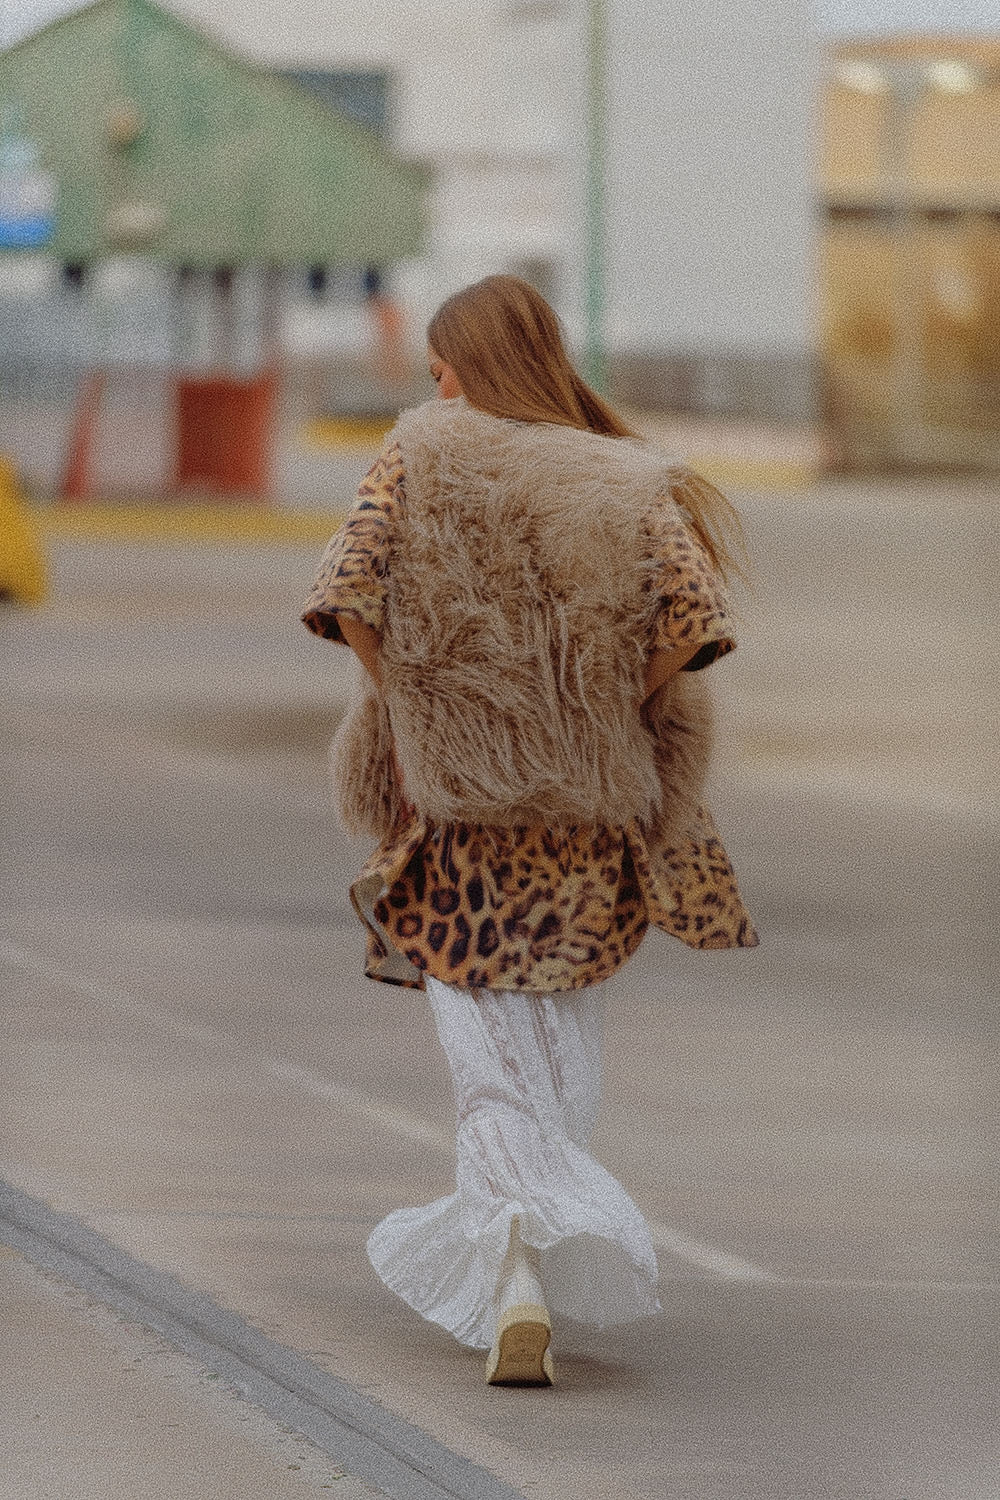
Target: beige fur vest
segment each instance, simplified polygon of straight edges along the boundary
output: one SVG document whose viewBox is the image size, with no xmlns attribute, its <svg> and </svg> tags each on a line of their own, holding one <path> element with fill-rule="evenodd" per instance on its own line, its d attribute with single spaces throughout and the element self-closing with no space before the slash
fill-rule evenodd
<svg viewBox="0 0 1000 1500">
<path fill-rule="evenodd" d="M 390 762 L 394 742 L 408 798 L 429 820 L 505 826 L 642 823 L 661 838 L 681 833 L 699 796 L 709 751 L 709 713 L 701 674 L 679 674 L 640 717 L 646 645 L 655 604 L 641 518 L 656 499 L 667 495 L 677 467 L 645 445 L 548 424 L 529 424 L 494 418 L 459 401 L 433 401 L 403 414 L 391 437 L 403 453 L 405 500 L 392 536 L 386 620 L 381 647 L 383 693 L 370 695 L 342 724 L 333 747 L 341 814 L 349 830 L 386 837 L 401 811 Z"/>
</svg>

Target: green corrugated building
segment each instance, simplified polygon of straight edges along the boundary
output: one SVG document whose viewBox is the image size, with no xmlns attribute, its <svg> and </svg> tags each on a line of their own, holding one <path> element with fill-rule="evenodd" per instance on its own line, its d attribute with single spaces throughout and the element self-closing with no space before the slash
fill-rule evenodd
<svg viewBox="0 0 1000 1500">
<path fill-rule="evenodd" d="M 33 242 L 69 262 L 90 261 L 109 254 L 141 253 L 192 266 L 267 264 L 385 265 L 419 253 L 423 240 L 424 173 L 417 167 L 394 158 L 374 133 L 327 108 L 308 89 L 235 56 L 207 35 L 147 0 L 96 0 L 95 4 L 53 22 L 0 56 L 0 215 L 18 215 L 18 173 L 25 187 L 23 215 L 44 206 L 46 178 L 55 190 L 52 232 L 35 224 Z"/>
<path fill-rule="evenodd" d="M 423 169 L 393 157 L 376 132 L 327 106 L 312 88 L 249 63 L 150 0 L 97 0 L 0 53 L 0 256 L 44 252 L 64 262 L 71 283 L 83 285 L 82 268 L 105 258 L 142 256 L 160 262 L 181 306 L 185 289 L 197 284 L 212 290 L 222 314 L 212 368 L 191 370 L 177 355 L 173 385 L 175 453 L 167 488 L 262 494 L 269 488 L 279 364 L 276 336 L 280 267 L 368 268 L 368 283 L 378 285 L 371 272 L 422 252 L 426 185 Z M 98 339 L 93 348 L 74 351 L 80 373 L 59 490 L 68 499 L 91 492 L 92 453 L 109 375 Z M 235 370 L 232 357 L 234 272 L 261 285 L 257 368 Z M 401 357 L 390 304 L 374 295 L 371 300 L 387 364 Z"/>
</svg>

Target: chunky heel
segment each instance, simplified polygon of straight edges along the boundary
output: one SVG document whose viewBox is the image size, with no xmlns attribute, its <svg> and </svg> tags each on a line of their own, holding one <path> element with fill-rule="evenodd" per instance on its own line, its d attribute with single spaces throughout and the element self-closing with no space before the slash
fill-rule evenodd
<svg viewBox="0 0 1000 1500">
<path fill-rule="evenodd" d="M 487 1362 L 486 1383 L 501 1385 L 545 1386 L 554 1384 L 553 1362 L 549 1348 L 551 1337 L 551 1321 L 544 1301 L 540 1279 L 539 1251 L 521 1242 L 518 1217 L 512 1221 L 508 1247 L 499 1275 L 495 1300 L 496 1332 Z"/>
<path fill-rule="evenodd" d="M 527 1303 L 511 1306 L 501 1317 L 492 1349 L 487 1364 L 487 1383 L 498 1385 L 515 1385 L 544 1386 L 554 1384 L 554 1371 L 550 1352 L 551 1326 L 547 1311 L 543 1304 Z"/>
</svg>

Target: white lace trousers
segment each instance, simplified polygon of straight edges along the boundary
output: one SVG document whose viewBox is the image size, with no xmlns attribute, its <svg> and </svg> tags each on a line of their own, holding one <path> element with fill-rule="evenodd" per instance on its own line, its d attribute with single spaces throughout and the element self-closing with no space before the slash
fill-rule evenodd
<svg viewBox="0 0 1000 1500">
<path fill-rule="evenodd" d="M 394 1211 L 375 1228 L 368 1242 L 368 1256 L 383 1282 L 417 1311 L 473 1347 L 489 1348 L 494 1334 L 493 1295 L 515 1215 L 523 1241 L 540 1249 L 543 1286 L 550 1311 L 601 1327 L 646 1316 L 658 1311 L 656 1259 L 646 1221 L 621 1186 L 586 1150 L 600 1098 L 602 1003 L 596 990 L 561 995 L 459 990 L 427 977 L 426 984 L 439 1035 L 451 1065 L 457 1106 L 457 1192 L 426 1206 Z"/>
</svg>

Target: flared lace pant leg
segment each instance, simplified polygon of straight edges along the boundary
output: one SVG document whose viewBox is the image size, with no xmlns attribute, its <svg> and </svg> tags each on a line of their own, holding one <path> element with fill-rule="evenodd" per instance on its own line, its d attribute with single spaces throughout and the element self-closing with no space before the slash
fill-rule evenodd
<svg viewBox="0 0 1000 1500">
<path fill-rule="evenodd" d="M 383 1281 L 420 1313 L 474 1347 L 489 1348 L 494 1334 L 493 1293 L 515 1215 L 522 1239 L 540 1250 L 543 1285 L 550 1310 L 600 1327 L 656 1313 L 657 1264 L 648 1228 L 635 1203 L 587 1150 L 600 1098 L 601 999 L 594 989 L 567 996 L 459 990 L 428 977 L 426 983 L 438 1031 L 452 1069 L 457 1109 L 457 1192 L 428 1206 L 395 1211 L 377 1226 L 368 1242 L 369 1258 Z"/>
</svg>

